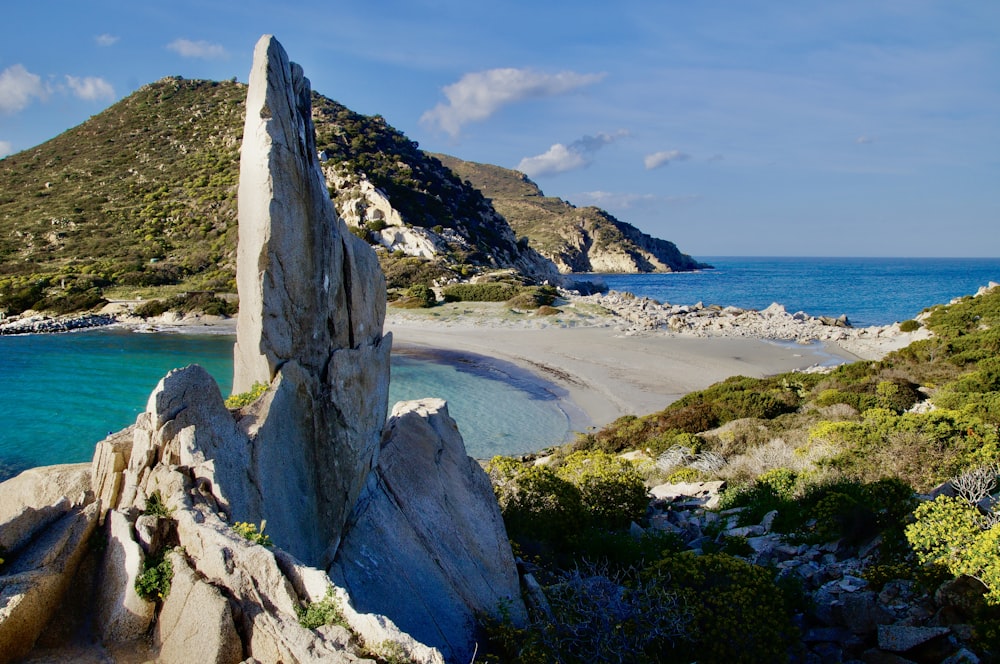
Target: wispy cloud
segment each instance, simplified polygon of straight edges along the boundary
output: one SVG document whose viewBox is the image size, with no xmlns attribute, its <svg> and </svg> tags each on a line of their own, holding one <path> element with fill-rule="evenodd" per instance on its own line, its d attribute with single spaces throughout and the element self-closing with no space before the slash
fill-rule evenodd
<svg viewBox="0 0 1000 664">
<path fill-rule="evenodd" d="M 574 202 L 592 205 L 611 210 L 623 210 L 641 207 L 684 204 L 702 199 L 701 195 L 696 194 L 673 196 L 661 196 L 653 194 L 648 194 L 620 192 L 610 192 L 598 190 L 573 195 Z"/>
<path fill-rule="evenodd" d="M 204 59 L 224 59 L 229 57 L 228 53 L 222 45 L 212 43 L 202 40 L 196 41 L 180 38 L 167 45 L 168 49 L 173 51 L 184 57 Z"/>
<path fill-rule="evenodd" d="M 90 101 L 102 99 L 112 99 L 116 96 L 113 87 L 110 83 L 99 77 L 83 77 L 81 78 L 67 75 L 66 80 L 67 84 L 72 91 L 78 98 Z"/>
<path fill-rule="evenodd" d="M 620 130 L 614 134 L 600 133 L 594 136 L 586 135 L 567 146 L 560 143 L 553 144 L 545 153 L 535 156 L 523 158 L 516 168 L 531 177 L 556 174 L 585 167 L 592 163 L 592 153 L 628 134 L 627 130 Z"/>
<path fill-rule="evenodd" d="M 46 99 L 47 91 L 42 82 L 41 77 L 30 72 L 22 64 L 15 64 L 0 72 L 0 112 L 9 113 L 15 113 L 22 110 L 30 104 L 33 98 Z"/>
<path fill-rule="evenodd" d="M 864 135 L 859 137 L 854 141 L 858 144 L 870 144 L 876 142 L 876 137 L 872 136 Z"/>
<path fill-rule="evenodd" d="M 677 161 L 684 161 L 690 159 L 690 155 L 676 150 L 671 150 L 667 151 L 660 151 L 644 156 L 644 165 L 647 170 L 652 170 L 667 165 L 672 162 Z"/>
<path fill-rule="evenodd" d="M 646 203 L 655 201 L 658 198 L 652 194 L 620 193 L 597 190 L 596 191 L 584 192 L 576 197 L 579 200 L 599 207 L 625 209 L 632 207 L 637 204 Z"/>
<path fill-rule="evenodd" d="M 527 99 L 559 95 L 597 82 L 604 78 L 604 74 L 584 74 L 568 71 L 552 74 L 543 73 L 529 69 L 503 68 L 466 74 L 457 82 L 442 88 L 448 102 L 439 104 L 421 116 L 421 123 L 432 128 L 438 128 L 453 136 L 457 136 L 465 124 L 487 119 L 504 106 Z"/>
<path fill-rule="evenodd" d="M 9 142 L 0 140 L 0 158 L 4 157 L 10 154 L 12 154 L 13 150 L 12 144 Z"/>
<path fill-rule="evenodd" d="M 119 41 L 119 37 L 117 36 L 105 33 L 95 37 L 95 42 L 100 46 L 104 47 L 108 47 L 112 46 Z"/>
</svg>

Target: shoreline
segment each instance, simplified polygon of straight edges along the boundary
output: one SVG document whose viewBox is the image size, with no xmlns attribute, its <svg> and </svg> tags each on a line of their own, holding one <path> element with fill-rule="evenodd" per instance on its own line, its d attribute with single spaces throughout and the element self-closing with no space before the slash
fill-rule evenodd
<svg viewBox="0 0 1000 664">
<path fill-rule="evenodd" d="M 813 371 L 847 362 L 879 358 L 913 340 L 917 335 L 900 333 L 897 326 L 858 329 L 831 326 L 801 314 L 790 315 L 776 304 L 763 312 L 697 307 L 669 308 L 642 298 L 630 298 L 613 292 L 603 296 L 572 297 L 561 302 L 559 315 L 545 316 L 512 310 L 500 303 L 451 303 L 424 310 L 387 309 L 384 330 L 393 334 L 393 352 L 421 356 L 503 380 L 523 390 L 545 390 L 568 420 L 570 435 L 606 425 L 624 415 L 644 415 L 658 411 L 683 396 L 735 375 L 759 377 L 792 371 Z M 148 320 L 123 315 L 120 310 L 100 312 L 113 328 L 128 329 L 135 333 L 236 334 L 236 317 L 167 314 Z M 68 331 L 63 322 L 55 319 L 55 328 L 37 332 Z"/>
<path fill-rule="evenodd" d="M 856 359 L 824 345 L 794 347 L 758 339 L 726 338 L 689 338 L 661 335 L 626 335 L 612 328 L 596 327 L 522 329 L 504 328 L 459 327 L 434 330 L 390 320 L 386 328 L 393 333 L 394 350 L 433 354 L 441 348 L 487 366 L 509 363 L 531 373 L 537 382 L 557 395 L 561 410 L 570 413 L 571 431 L 584 432 L 593 427 L 600 428 L 625 415 L 644 415 L 662 410 L 674 400 L 734 375 L 760 377 L 788 371 L 805 370 Z"/>
</svg>

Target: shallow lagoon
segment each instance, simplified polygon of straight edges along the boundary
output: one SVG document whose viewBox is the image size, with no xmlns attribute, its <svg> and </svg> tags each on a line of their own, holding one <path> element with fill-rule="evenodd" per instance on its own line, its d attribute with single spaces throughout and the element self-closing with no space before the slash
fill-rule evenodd
<svg viewBox="0 0 1000 664">
<path fill-rule="evenodd" d="M 216 378 L 224 395 L 231 390 L 233 336 L 165 333 L 137 334 L 121 328 L 62 334 L 0 337 L 0 481 L 28 467 L 91 460 L 94 444 L 109 433 L 131 425 L 157 383 L 170 369 L 198 362 Z M 429 397 L 445 398 L 464 438 L 470 455 L 477 458 L 526 452 L 562 442 L 572 436 L 568 416 L 560 409 L 556 394 L 528 375 L 490 363 L 444 353 L 404 352 L 393 352 L 390 405 L 401 400 Z"/>
</svg>

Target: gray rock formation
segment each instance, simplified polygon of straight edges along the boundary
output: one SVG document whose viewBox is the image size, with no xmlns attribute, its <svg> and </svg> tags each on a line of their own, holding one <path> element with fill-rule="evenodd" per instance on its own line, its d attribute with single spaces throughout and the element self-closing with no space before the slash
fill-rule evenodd
<svg viewBox="0 0 1000 664">
<path fill-rule="evenodd" d="M 266 519 L 277 542 L 305 561 L 326 565 L 333 557 L 340 529 L 374 463 L 387 406 L 391 337 L 381 335 L 385 312 L 385 283 L 375 255 L 367 245 L 348 232 L 334 211 L 317 160 L 311 116 L 310 84 L 274 37 L 264 36 L 256 46 L 249 84 L 240 173 L 237 281 L 241 304 L 234 364 L 234 391 L 243 392 L 260 382 L 273 387 L 248 430 L 260 474 L 251 477 L 262 497 L 259 505 L 234 506 L 234 515 L 251 521 Z"/>
<path fill-rule="evenodd" d="M 20 549 L 7 555 L 13 560 L 5 564 L 0 592 L 0 663 L 6 663 L 22 657 L 29 652 L 48 622 L 57 612 L 86 551 L 88 539 L 96 527 L 98 512 L 96 503 L 85 506 L 72 508 L 36 532 L 32 540 Z"/>
<path fill-rule="evenodd" d="M 224 595 L 214 586 L 201 579 L 189 565 L 185 556 L 175 550 L 168 554 L 172 566 L 173 574 L 170 593 L 165 600 L 156 625 L 155 640 L 158 647 L 158 661 L 164 664 L 195 662 L 202 664 L 234 664 L 243 660 L 242 643 L 236 630 L 230 606 Z"/>
<path fill-rule="evenodd" d="M 126 641 L 138 638 L 146 632 L 152 622 L 155 612 L 155 604 L 139 596 L 135 589 L 136 580 L 142 572 L 143 552 L 133 538 L 133 529 L 126 516 L 122 512 L 112 511 L 108 514 L 107 526 L 108 530 L 107 542 L 97 586 L 97 610 L 96 621 L 103 640 L 107 642 Z"/>
<path fill-rule="evenodd" d="M 309 84 L 298 64 L 290 63 L 284 50 L 274 38 L 266 35 L 256 46 L 249 82 L 240 170 L 237 284 L 241 303 L 235 355 L 234 392 L 246 391 L 256 382 L 270 383 L 284 364 L 293 360 L 311 375 L 324 376 L 332 354 L 338 350 L 381 346 L 385 310 L 384 279 L 373 251 L 349 232 L 338 218 L 327 191 L 316 154 Z"/>
<path fill-rule="evenodd" d="M 385 283 L 371 249 L 348 233 L 334 214 L 316 163 L 309 109 L 309 83 L 272 37 L 259 41 L 251 74 L 241 174 L 239 284 L 242 303 L 235 357 L 235 386 L 241 391 L 260 381 L 268 387 L 259 399 L 238 411 L 229 411 L 213 378 L 198 365 L 172 371 L 159 382 L 134 426 L 97 444 L 92 465 L 29 473 L 0 485 L 0 543 L 10 543 L 13 559 L 5 563 L 0 602 L 0 664 L 27 653 L 72 583 L 100 589 L 82 600 L 80 610 L 106 647 L 141 641 L 161 661 L 357 662 L 362 658 L 356 635 L 377 652 L 381 645 L 416 662 L 467 661 L 472 653 L 476 613 L 497 614 L 504 602 L 517 623 L 524 618 L 513 557 L 488 478 L 466 454 L 462 440 L 442 401 L 421 402 L 397 409 L 386 428 L 390 338 L 382 335 Z M 174 586 L 154 603 L 138 597 L 135 583 L 151 558 L 165 555 L 174 568 Z M 302 627 L 298 615 L 305 603 L 338 597 L 348 626 Z M 233 527 L 237 521 L 258 524 L 274 541 L 274 550 L 244 538 Z M 105 547 L 82 567 L 86 539 L 103 520 Z M 335 570 L 351 587 L 333 589 L 326 572 L 336 558 Z M 144 638 L 155 623 L 152 643 Z"/>
<path fill-rule="evenodd" d="M 473 658 L 476 612 L 499 617 L 500 604 L 507 606 L 512 620 L 520 625 L 526 618 L 513 557 L 490 481 L 480 465 L 466 455 L 463 440 L 443 401 L 430 399 L 396 404 L 385 431 L 379 465 L 370 478 L 351 517 L 330 576 L 351 595 L 356 609 L 388 614 L 398 626 L 422 642 L 440 647 L 448 661 L 465 662 Z"/>
</svg>

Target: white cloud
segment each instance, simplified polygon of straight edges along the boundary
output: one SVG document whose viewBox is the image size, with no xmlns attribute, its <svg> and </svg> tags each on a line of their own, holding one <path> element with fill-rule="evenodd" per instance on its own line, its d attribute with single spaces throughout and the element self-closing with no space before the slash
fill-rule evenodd
<svg viewBox="0 0 1000 664">
<path fill-rule="evenodd" d="M 612 143 L 622 137 L 630 135 L 626 130 L 620 130 L 612 134 L 600 133 L 595 136 L 586 135 L 567 146 L 561 143 L 553 144 L 545 153 L 532 157 L 524 157 L 516 168 L 531 177 L 555 174 L 586 167 L 593 161 L 589 155 L 606 145 Z"/>
<path fill-rule="evenodd" d="M 20 64 L 15 64 L 0 72 L 0 112 L 11 113 L 17 112 L 28 106 L 33 98 L 43 99 L 47 96 L 47 92 L 41 81 L 41 77 L 28 71 Z"/>
<path fill-rule="evenodd" d="M 421 116 L 421 123 L 427 126 L 439 128 L 452 136 L 457 136 L 465 124 L 487 119 L 502 107 L 525 99 L 559 95 L 600 81 L 605 74 L 581 74 L 568 71 L 555 74 L 548 74 L 528 69 L 502 68 L 466 74 L 457 82 L 442 88 L 448 103 L 440 103 Z"/>
<path fill-rule="evenodd" d="M 865 135 L 858 137 L 855 142 L 858 144 L 870 144 L 876 142 L 876 137 Z"/>
<path fill-rule="evenodd" d="M 96 77 L 86 77 L 80 78 L 68 75 L 66 75 L 66 81 L 68 86 L 78 98 L 91 101 L 104 98 L 111 99 L 115 98 L 115 92 L 111 84 L 102 78 Z"/>
<path fill-rule="evenodd" d="M 676 150 L 670 150 L 668 151 L 662 151 L 650 154 L 644 158 L 644 165 L 647 170 L 652 170 L 666 165 L 674 161 L 684 161 L 690 159 L 690 155 Z"/>
<path fill-rule="evenodd" d="M 105 47 L 109 47 L 113 45 L 119 41 L 119 37 L 106 33 L 105 33 L 95 37 L 95 42 L 100 46 Z"/>
<path fill-rule="evenodd" d="M 167 45 L 168 49 L 173 51 L 184 57 L 207 59 L 220 59 L 227 58 L 229 54 L 222 45 L 212 43 L 202 40 L 196 41 L 180 38 Z"/>
<path fill-rule="evenodd" d="M 545 153 L 532 157 L 526 157 L 521 160 L 516 168 L 530 177 L 560 173 L 584 167 L 591 162 L 580 152 L 572 149 L 562 144 L 557 143 L 551 146 Z"/>
<path fill-rule="evenodd" d="M 0 140 L 0 158 L 4 157 L 13 153 L 13 148 L 12 144 L 8 141 L 4 141 Z"/>
</svg>

